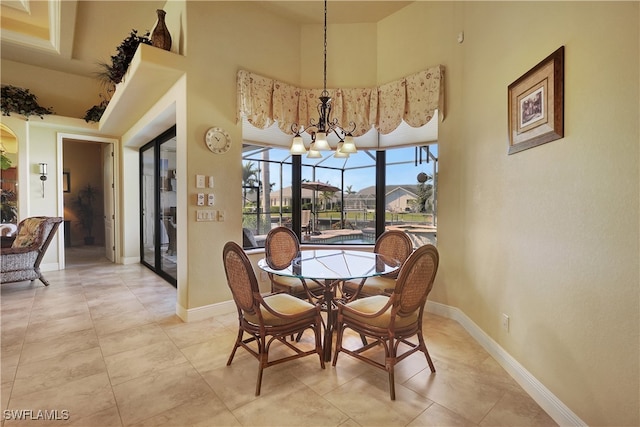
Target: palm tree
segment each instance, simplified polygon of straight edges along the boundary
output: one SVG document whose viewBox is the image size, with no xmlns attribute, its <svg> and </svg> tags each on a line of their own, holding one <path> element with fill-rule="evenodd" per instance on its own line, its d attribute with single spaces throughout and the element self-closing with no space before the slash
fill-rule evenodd
<svg viewBox="0 0 640 427">
<path fill-rule="evenodd" d="M 346 190 L 345 190 L 348 195 L 353 194 L 354 194 L 357 192 L 352 189 L 353 186 L 352 185 L 348 185 L 347 187 L 346 185 Z"/>
<path fill-rule="evenodd" d="M 242 176 L 243 194 L 243 204 L 246 203 L 247 187 L 251 190 L 248 192 L 253 192 L 254 190 L 250 188 L 254 187 L 258 180 L 259 169 L 257 169 L 255 163 L 251 161 L 243 164 Z"/>
</svg>

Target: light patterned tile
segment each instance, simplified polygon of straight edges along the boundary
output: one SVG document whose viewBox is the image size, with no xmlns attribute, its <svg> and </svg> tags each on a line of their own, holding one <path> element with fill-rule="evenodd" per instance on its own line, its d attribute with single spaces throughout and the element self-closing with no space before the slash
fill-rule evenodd
<svg viewBox="0 0 640 427">
<path fill-rule="evenodd" d="M 72 332 L 94 328 L 88 310 L 79 312 L 79 314 L 71 315 L 67 317 L 52 319 L 41 319 L 29 323 L 25 338 L 25 342 L 30 342 L 39 341 L 54 336 L 64 335 Z"/>
<path fill-rule="evenodd" d="M 117 353 L 113 355 L 105 357 L 105 361 L 110 378 L 113 385 L 119 384 L 130 380 L 155 373 L 170 367 L 184 363 L 187 361 L 181 352 L 169 341 L 162 341 L 157 343 L 148 345 L 131 350 Z"/>
<path fill-rule="evenodd" d="M 344 384 L 324 397 L 341 410 L 357 423 L 364 426 L 376 425 L 383 426 L 405 426 L 432 404 L 432 401 L 396 383 L 396 401 L 391 401 L 389 393 L 388 374 L 381 370 L 368 372 Z"/>
<path fill-rule="evenodd" d="M 197 427 L 224 426 L 241 426 L 238 420 L 212 391 L 202 396 L 170 409 L 134 425 L 136 427 L 180 427 L 184 426 Z"/>
<path fill-rule="evenodd" d="M 93 375 L 100 373 L 106 373 L 106 367 L 99 348 L 96 347 L 91 349 L 65 354 L 35 362 L 26 364 L 19 364 L 16 374 L 12 395 L 19 396 L 63 385 L 70 381 Z"/>
<path fill-rule="evenodd" d="M 136 424 L 184 404 L 210 395 L 211 389 L 190 364 L 185 363 L 146 376 L 113 386 L 113 390 L 124 425 Z"/>
<path fill-rule="evenodd" d="M 443 426 L 454 427 L 470 427 L 477 426 L 477 424 L 471 422 L 460 415 L 441 406 L 435 403 L 430 406 L 410 423 L 409 422 L 408 427 L 439 427 Z"/>
<path fill-rule="evenodd" d="M 35 362 L 69 353 L 88 349 L 98 347 L 98 340 L 94 329 L 85 329 L 79 331 L 71 332 L 64 335 L 48 337 L 38 341 L 33 341 L 25 343 L 22 349 L 20 360 L 21 365 Z"/>
<path fill-rule="evenodd" d="M 61 384 L 41 390 L 17 396 L 12 395 L 8 405 L 8 409 L 31 409 L 35 410 L 54 409 L 59 411 L 68 410 L 70 424 L 81 426 L 88 426 L 92 424 L 84 424 L 81 421 L 115 406 L 115 399 L 106 372 L 96 374 L 76 379 L 70 379 Z M 32 424 L 39 426 L 48 425 L 60 425 L 62 421 L 53 421 L 49 424 L 39 420 Z M 119 425 L 110 422 L 103 424 L 94 424 L 92 425 Z M 6 422 L 6 427 L 15 423 Z M 112 420 L 113 416 L 107 418 Z M 22 423 L 15 424 L 23 425 Z"/>
<path fill-rule="evenodd" d="M 116 332 L 103 336 L 99 337 L 100 346 L 105 357 L 121 352 L 132 350 L 151 344 L 165 341 L 170 342 L 169 338 L 161 328 L 154 324 L 147 324 Z"/>
</svg>

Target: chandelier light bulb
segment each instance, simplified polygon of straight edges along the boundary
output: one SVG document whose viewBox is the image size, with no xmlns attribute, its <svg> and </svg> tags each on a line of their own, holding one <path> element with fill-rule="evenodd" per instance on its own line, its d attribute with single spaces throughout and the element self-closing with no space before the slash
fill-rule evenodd
<svg viewBox="0 0 640 427">
<path fill-rule="evenodd" d="M 307 158 L 322 158 L 322 154 L 315 148 L 315 143 L 312 143 L 307 153 Z"/>
<path fill-rule="evenodd" d="M 343 150 L 344 144 L 343 142 L 339 142 L 336 151 L 334 155 L 335 158 L 347 158 L 349 157 L 349 153 L 348 153 Z"/>
<path fill-rule="evenodd" d="M 290 149 L 290 153 L 296 155 L 301 155 L 307 153 L 307 150 L 304 145 L 303 139 L 298 133 L 293 139 L 293 141 Z"/>
<path fill-rule="evenodd" d="M 352 154 L 357 153 L 357 150 L 353 136 L 351 134 L 347 134 L 347 135 L 344 140 L 341 150 L 344 153 Z"/>
<path fill-rule="evenodd" d="M 317 132 L 316 134 L 314 148 L 315 146 L 315 150 L 320 151 L 330 151 L 331 149 L 330 145 L 328 144 L 327 137 L 325 132 Z"/>
</svg>

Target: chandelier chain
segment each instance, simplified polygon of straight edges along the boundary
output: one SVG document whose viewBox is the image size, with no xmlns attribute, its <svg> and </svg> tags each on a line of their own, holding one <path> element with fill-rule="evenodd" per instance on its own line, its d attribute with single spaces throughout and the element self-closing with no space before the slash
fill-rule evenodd
<svg viewBox="0 0 640 427">
<path fill-rule="evenodd" d="M 324 67 L 323 71 L 324 73 L 323 92 L 326 92 L 327 67 L 327 1 L 325 0 L 324 7 Z"/>
</svg>

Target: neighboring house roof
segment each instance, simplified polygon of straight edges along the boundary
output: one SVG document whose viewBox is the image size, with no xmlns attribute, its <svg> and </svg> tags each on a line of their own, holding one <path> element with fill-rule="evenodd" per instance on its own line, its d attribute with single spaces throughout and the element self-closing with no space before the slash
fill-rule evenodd
<svg viewBox="0 0 640 427">
<path fill-rule="evenodd" d="M 408 184 L 406 185 L 387 185 L 385 188 L 385 195 L 387 195 L 397 190 L 397 189 L 401 189 L 411 194 L 416 197 L 419 193 L 417 185 Z M 375 196 L 376 186 L 369 186 L 358 191 L 355 195 L 366 196 L 370 195 Z"/>
</svg>

